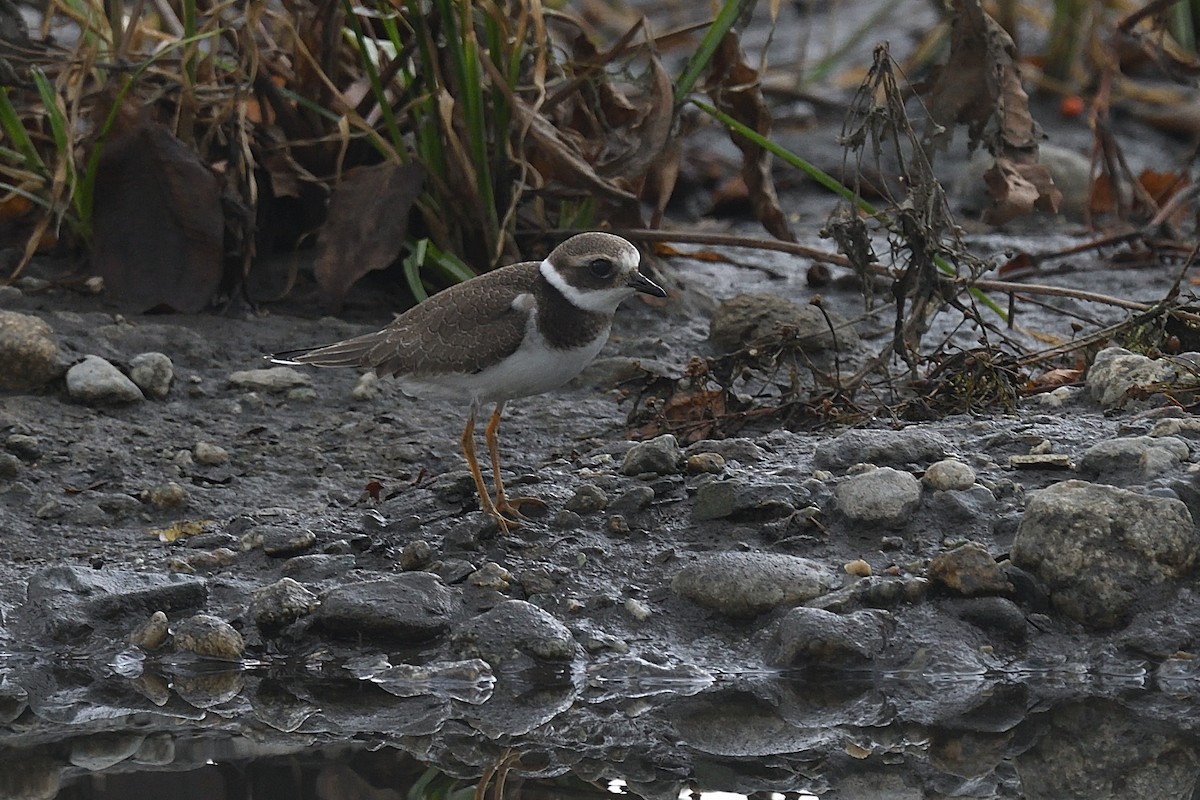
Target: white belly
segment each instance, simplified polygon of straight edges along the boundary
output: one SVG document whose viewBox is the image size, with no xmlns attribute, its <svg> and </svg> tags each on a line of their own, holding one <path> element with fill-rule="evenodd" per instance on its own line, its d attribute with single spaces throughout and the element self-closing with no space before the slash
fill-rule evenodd
<svg viewBox="0 0 1200 800">
<path fill-rule="evenodd" d="M 531 325 L 521 346 L 503 362 L 473 374 L 453 373 L 419 379 L 400 377 L 401 387 L 405 392 L 421 397 L 432 396 L 481 403 L 498 402 L 542 393 L 561 387 L 581 372 L 600 352 L 608 338 L 609 330 L 605 331 L 585 347 L 569 350 L 549 348 L 535 326 Z"/>
</svg>

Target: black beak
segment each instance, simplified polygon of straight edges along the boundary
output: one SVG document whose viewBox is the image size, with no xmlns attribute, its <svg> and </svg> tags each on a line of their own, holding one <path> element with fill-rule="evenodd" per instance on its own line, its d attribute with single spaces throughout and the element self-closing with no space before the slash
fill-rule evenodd
<svg viewBox="0 0 1200 800">
<path fill-rule="evenodd" d="M 667 292 L 639 271 L 634 271 L 627 280 L 627 286 L 643 293 L 661 298 L 667 297 Z"/>
</svg>

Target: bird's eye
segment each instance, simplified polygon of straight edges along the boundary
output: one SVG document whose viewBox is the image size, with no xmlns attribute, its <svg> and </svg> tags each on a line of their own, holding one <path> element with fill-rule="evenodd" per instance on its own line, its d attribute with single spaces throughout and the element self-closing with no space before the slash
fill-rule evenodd
<svg viewBox="0 0 1200 800">
<path fill-rule="evenodd" d="M 602 278 L 608 277 L 613 273 L 614 265 L 611 260 L 603 258 L 599 258 L 591 261 L 588 266 L 590 271 L 594 276 Z"/>
</svg>

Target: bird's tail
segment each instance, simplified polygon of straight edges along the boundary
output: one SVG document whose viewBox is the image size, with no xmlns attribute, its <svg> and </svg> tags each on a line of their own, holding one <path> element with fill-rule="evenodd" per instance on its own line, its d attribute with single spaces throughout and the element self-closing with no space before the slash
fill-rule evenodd
<svg viewBox="0 0 1200 800">
<path fill-rule="evenodd" d="M 370 356 L 371 350 L 379 343 L 377 334 L 372 333 L 320 347 L 281 351 L 265 357 L 273 363 L 287 365 L 307 365 L 327 368 L 373 366 Z"/>
</svg>

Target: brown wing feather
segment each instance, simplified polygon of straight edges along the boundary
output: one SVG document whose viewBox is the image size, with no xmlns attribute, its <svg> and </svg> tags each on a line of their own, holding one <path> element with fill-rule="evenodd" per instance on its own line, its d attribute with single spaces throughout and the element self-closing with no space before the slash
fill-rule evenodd
<svg viewBox="0 0 1200 800">
<path fill-rule="evenodd" d="M 451 372 L 473 373 L 480 368 L 480 363 L 491 363 L 512 353 L 521 344 L 529 312 L 513 309 L 512 301 L 517 295 L 533 291 L 538 278 L 538 262 L 524 262 L 495 270 L 449 288 L 407 311 L 382 330 L 311 350 L 277 354 L 276 358 L 322 367 L 373 367 L 379 375 L 405 375 L 419 377 Z"/>
</svg>

